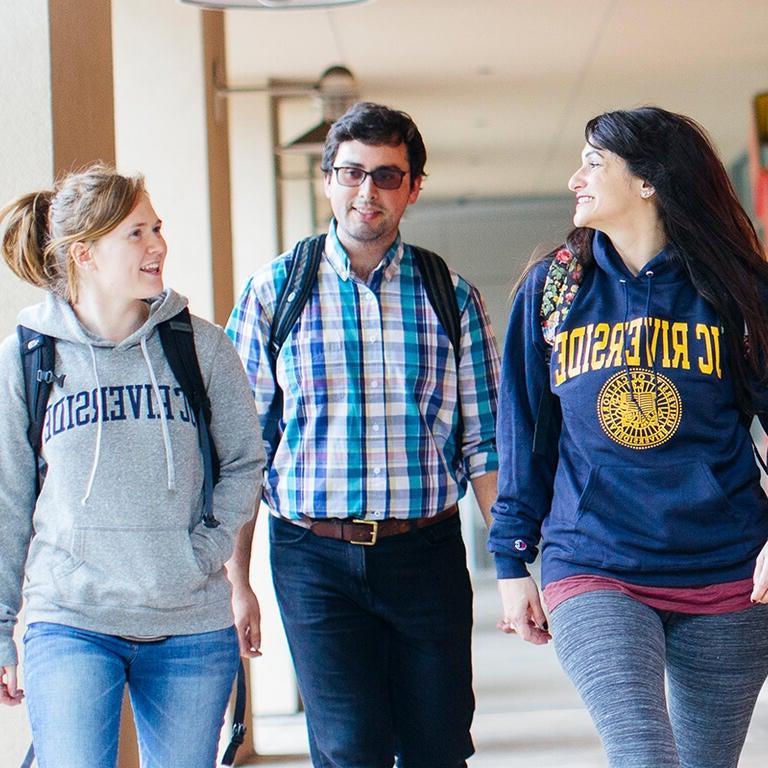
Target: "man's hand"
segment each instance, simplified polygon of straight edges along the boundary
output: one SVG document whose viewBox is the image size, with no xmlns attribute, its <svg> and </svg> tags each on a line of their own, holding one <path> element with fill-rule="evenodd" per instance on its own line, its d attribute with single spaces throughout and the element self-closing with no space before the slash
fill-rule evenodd
<svg viewBox="0 0 768 768">
<path fill-rule="evenodd" d="M 233 585 L 232 603 L 241 657 L 256 658 L 262 655 L 260 649 L 261 640 L 260 625 L 260 608 L 257 597 L 248 584 Z"/>
<path fill-rule="evenodd" d="M 537 586 L 532 577 L 510 579 L 498 579 L 498 585 L 503 611 L 503 618 L 497 623 L 498 628 L 507 633 L 517 633 L 522 639 L 535 644 L 547 644 L 551 638 L 546 619 L 541 603 Z"/>
<path fill-rule="evenodd" d="M 9 665 L 0 668 L 0 704 L 12 706 L 18 705 L 22 702 L 24 695 L 24 691 L 17 687 L 17 669 L 16 665 Z"/>
</svg>

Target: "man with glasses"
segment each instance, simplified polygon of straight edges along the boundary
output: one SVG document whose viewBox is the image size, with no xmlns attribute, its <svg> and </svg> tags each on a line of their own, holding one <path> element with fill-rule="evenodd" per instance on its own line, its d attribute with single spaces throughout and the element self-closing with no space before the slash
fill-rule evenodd
<svg viewBox="0 0 768 768">
<path fill-rule="evenodd" d="M 276 591 L 306 711 L 313 765 L 331 768 L 391 767 L 396 755 L 400 768 L 459 768 L 474 750 L 469 732 L 473 711 L 470 646 L 472 596 L 456 505 L 470 480 L 486 521 L 495 496 L 497 459 L 494 436 L 498 367 L 496 344 L 478 291 L 454 272 L 450 276 L 460 318 L 461 342 L 457 357 L 426 293 L 411 247 L 400 240 L 399 223 L 406 209 L 419 198 L 427 150 L 410 116 L 380 105 L 359 102 L 334 124 L 327 137 L 321 167 L 333 214 L 311 294 L 272 368 L 268 346 L 276 307 L 293 255 L 285 254 L 251 277 L 230 319 L 228 329 L 244 361 L 264 426 L 277 387 L 282 389 L 281 435 L 268 446 L 272 461 L 264 497 L 270 507 L 271 564 Z M 239 574 L 247 574 L 248 531 L 239 541 Z M 248 593 L 244 578 L 234 578 L 236 601 Z"/>
</svg>

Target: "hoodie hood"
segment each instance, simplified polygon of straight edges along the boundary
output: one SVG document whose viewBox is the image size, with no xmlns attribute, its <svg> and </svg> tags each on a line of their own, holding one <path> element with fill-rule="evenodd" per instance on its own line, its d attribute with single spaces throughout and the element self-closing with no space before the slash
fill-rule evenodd
<svg viewBox="0 0 768 768">
<path fill-rule="evenodd" d="M 60 297 L 49 292 L 42 303 L 25 308 L 19 313 L 17 322 L 34 330 L 60 340 L 87 345 L 93 347 L 107 347 L 121 350 L 137 345 L 141 339 L 149 336 L 158 324 L 174 316 L 188 304 L 187 299 L 167 287 L 163 292 L 145 302 L 149 305 L 149 314 L 145 322 L 127 338 L 119 342 L 105 339 L 91 332 L 81 324 L 70 304 Z"/>
</svg>

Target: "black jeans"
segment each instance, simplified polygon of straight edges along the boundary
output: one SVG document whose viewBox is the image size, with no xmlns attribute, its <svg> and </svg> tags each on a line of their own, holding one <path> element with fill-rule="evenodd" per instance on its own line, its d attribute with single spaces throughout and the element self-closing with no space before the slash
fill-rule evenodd
<svg viewBox="0 0 768 768">
<path fill-rule="evenodd" d="M 271 558 L 273 579 L 306 710 L 313 765 L 317 768 L 391 768 L 396 757 L 399 768 L 459 768 L 474 750 L 469 732 L 474 708 L 471 666 L 472 594 L 458 514 L 443 522 L 404 534 L 380 539 L 376 545 L 368 547 L 320 537 L 289 522 L 270 518 Z"/>
</svg>

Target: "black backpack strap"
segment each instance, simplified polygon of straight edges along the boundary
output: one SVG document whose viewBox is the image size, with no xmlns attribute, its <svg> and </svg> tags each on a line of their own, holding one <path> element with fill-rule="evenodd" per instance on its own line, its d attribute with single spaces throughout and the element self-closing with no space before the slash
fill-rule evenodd
<svg viewBox="0 0 768 768">
<path fill-rule="evenodd" d="M 157 325 L 164 352 L 174 375 L 197 419 L 198 439 L 204 465 L 204 503 L 203 522 L 206 527 L 213 528 L 219 526 L 219 521 L 215 519 L 213 511 L 213 487 L 219 480 L 220 466 L 218 454 L 210 431 L 211 415 L 211 407 L 200 369 L 195 347 L 193 330 L 189 310 L 185 307 L 173 317 Z"/>
<path fill-rule="evenodd" d="M 230 742 L 222 758 L 222 766 L 230 766 L 233 764 L 237 750 L 242 745 L 247 729 L 245 722 L 246 698 L 247 691 L 246 686 L 246 678 L 244 664 L 242 659 L 240 659 L 236 682 L 236 693 L 233 717 L 232 733 Z"/>
<path fill-rule="evenodd" d="M 437 254 L 422 248 L 411 246 L 415 262 L 423 280 L 427 296 L 452 345 L 458 370 L 461 352 L 461 315 L 451 273 L 445 261 Z"/>
<path fill-rule="evenodd" d="M 435 253 L 415 246 L 411 246 L 416 266 L 422 278 L 428 299 L 451 343 L 455 358 L 457 377 L 460 368 L 461 354 L 461 315 L 451 273 L 445 261 Z M 463 432 L 463 419 L 460 395 L 460 386 L 457 387 L 458 424 L 457 429 L 457 464 L 461 462 L 461 452 Z"/>
<path fill-rule="evenodd" d="M 17 325 L 17 331 L 22 367 L 24 376 L 25 392 L 29 423 L 27 435 L 36 457 L 40 456 L 42 434 L 49 393 L 54 382 L 63 385 L 65 375 L 57 376 L 54 370 L 55 362 L 55 341 L 53 337 L 40 333 L 22 325 Z M 36 477 L 36 491 L 39 495 L 41 485 L 41 479 L 39 471 Z"/>
<path fill-rule="evenodd" d="M 34 746 L 31 743 L 28 748 L 27 752 L 21 764 L 20 768 L 31 768 L 34 762 L 35 758 Z"/>
<path fill-rule="evenodd" d="M 277 301 L 270 332 L 269 351 L 273 369 L 281 349 L 308 300 L 315 282 L 321 259 L 324 251 L 325 234 L 299 241 L 294 247 L 287 277 Z"/>
<path fill-rule="evenodd" d="M 279 432 L 279 425 L 283 415 L 283 394 L 277 383 L 276 374 L 277 360 L 282 347 L 302 312 L 312 292 L 324 250 L 326 235 L 321 235 L 300 240 L 294 247 L 291 257 L 286 280 L 277 299 L 268 342 L 268 349 L 273 377 L 275 381 L 275 392 L 267 414 L 263 435 L 273 455 Z M 271 463 L 272 455 L 267 457 Z"/>
</svg>

